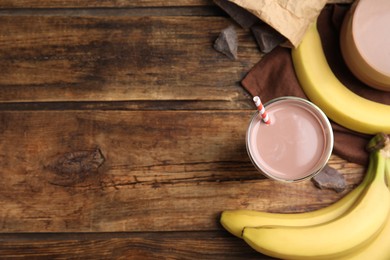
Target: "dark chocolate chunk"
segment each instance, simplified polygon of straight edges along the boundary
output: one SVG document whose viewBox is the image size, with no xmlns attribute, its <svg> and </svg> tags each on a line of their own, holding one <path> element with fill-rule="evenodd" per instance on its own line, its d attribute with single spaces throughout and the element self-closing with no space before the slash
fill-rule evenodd
<svg viewBox="0 0 390 260">
<path fill-rule="evenodd" d="M 220 7 L 222 9 L 238 24 L 243 28 L 247 29 L 251 27 L 253 25 L 260 20 L 260 19 L 245 9 L 227 0 L 214 0 L 214 3 Z"/>
<path fill-rule="evenodd" d="M 229 26 L 221 32 L 219 36 L 214 43 L 214 48 L 218 51 L 224 54 L 233 60 L 237 59 L 237 53 L 238 45 L 237 34 L 233 26 Z"/>
<path fill-rule="evenodd" d="M 286 40 L 285 37 L 269 25 L 265 23 L 260 23 L 252 26 L 251 29 L 252 33 L 254 36 L 258 46 L 259 47 L 261 52 L 265 53 L 269 53 L 271 51 L 280 44 L 284 42 Z"/>
<path fill-rule="evenodd" d="M 344 176 L 341 174 L 335 169 L 327 165 L 322 169 L 322 171 L 312 178 L 312 182 L 313 182 L 315 186 L 321 189 L 331 189 L 336 191 L 337 192 L 341 192 L 345 190 L 346 186 L 346 182 Z"/>
</svg>

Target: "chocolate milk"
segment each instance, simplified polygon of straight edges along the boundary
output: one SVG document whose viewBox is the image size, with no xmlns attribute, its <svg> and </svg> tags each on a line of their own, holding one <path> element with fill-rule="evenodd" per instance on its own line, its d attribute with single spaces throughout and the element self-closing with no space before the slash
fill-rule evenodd
<svg viewBox="0 0 390 260">
<path fill-rule="evenodd" d="M 344 18 L 340 33 L 340 47 L 342 55 L 346 64 L 350 70 L 359 80 L 372 87 L 381 90 L 390 91 L 390 36 L 389 32 L 390 18 L 390 0 L 358 0 L 353 3 Z"/>
<path fill-rule="evenodd" d="M 257 168 L 269 177 L 280 180 L 291 181 L 301 180 L 311 176 L 317 173 L 323 168 L 330 157 L 333 145 L 333 133 L 330 124 L 328 120 L 321 110 L 305 100 L 298 98 L 288 97 L 275 100 L 265 106 L 271 121 L 270 125 L 265 124 L 258 113 L 253 117 L 247 133 L 247 145 L 248 153 Z"/>
</svg>

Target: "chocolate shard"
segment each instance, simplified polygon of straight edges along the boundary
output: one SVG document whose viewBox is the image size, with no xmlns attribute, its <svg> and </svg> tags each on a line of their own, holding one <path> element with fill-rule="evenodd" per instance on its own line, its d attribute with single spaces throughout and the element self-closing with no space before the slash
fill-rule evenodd
<svg viewBox="0 0 390 260">
<path fill-rule="evenodd" d="M 233 26 L 230 26 L 221 31 L 221 32 L 219 36 L 214 43 L 213 47 L 218 51 L 224 54 L 228 57 L 233 60 L 237 60 L 237 53 L 238 45 L 237 34 Z"/>
<path fill-rule="evenodd" d="M 312 178 L 312 182 L 313 182 L 315 186 L 321 189 L 331 189 L 339 193 L 340 192 L 344 191 L 346 187 L 346 182 L 344 176 L 337 171 L 337 170 L 333 168 L 328 165 L 326 165 L 322 170 L 322 171 Z"/>
<path fill-rule="evenodd" d="M 260 19 L 245 9 L 227 0 L 214 0 L 214 3 L 217 5 L 224 11 L 238 24 L 244 29 L 248 29 L 253 25 L 260 20 Z"/>
<path fill-rule="evenodd" d="M 265 53 L 269 53 L 271 51 L 276 47 L 285 41 L 286 41 L 286 38 L 273 28 L 269 25 L 265 23 L 259 23 L 252 26 L 251 29 L 253 35 L 261 52 Z"/>
</svg>

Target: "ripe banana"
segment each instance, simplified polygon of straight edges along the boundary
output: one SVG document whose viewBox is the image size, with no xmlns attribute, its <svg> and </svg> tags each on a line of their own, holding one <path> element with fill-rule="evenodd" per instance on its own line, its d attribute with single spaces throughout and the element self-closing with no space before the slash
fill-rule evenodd
<svg viewBox="0 0 390 260">
<path fill-rule="evenodd" d="M 389 216 L 382 231 L 379 234 L 372 242 L 365 246 L 361 247 L 355 251 L 337 260 L 365 260 L 369 259 L 382 260 L 389 260 L 390 258 L 389 237 L 390 239 L 390 216 Z M 387 183 L 390 183 L 390 159 L 387 159 L 386 164 L 386 175 Z"/>
<path fill-rule="evenodd" d="M 390 155 L 387 160 L 386 165 L 385 172 L 387 185 L 389 188 L 390 190 L 390 161 L 389 157 L 390 159 Z"/>
<path fill-rule="evenodd" d="M 385 181 L 385 166 L 386 158 L 379 150 L 370 154 L 370 164 L 374 164 L 375 171 L 375 175 L 356 203 L 344 215 L 331 221 L 321 224 L 301 227 L 281 226 L 265 226 L 244 228 L 243 235 L 243 239 L 254 249 L 264 254 L 274 257 L 285 259 L 335 259 L 350 252 L 366 243 L 379 233 L 388 217 L 390 210 L 390 193 Z"/>
<path fill-rule="evenodd" d="M 390 105 L 387 105 L 368 100 L 354 93 L 347 88 L 336 78 L 328 64 L 322 48 L 320 37 L 316 27 L 316 22 L 309 27 L 300 45 L 296 48 L 292 50 L 292 58 L 297 77 L 303 90 L 310 100 L 322 109 L 328 117 L 337 123 L 345 127 L 358 132 L 369 134 L 375 134 L 379 132 L 390 133 Z"/>
<path fill-rule="evenodd" d="M 375 169 L 371 163 L 364 178 L 364 179 L 357 187 L 336 202 L 326 207 L 313 211 L 301 213 L 292 213 L 288 214 L 284 213 L 273 213 L 250 210 L 227 210 L 222 212 L 220 222 L 225 229 L 234 235 L 241 238 L 244 227 L 253 227 L 270 225 L 301 226 L 314 225 L 330 221 L 342 215 L 353 205 L 372 178 L 375 173 Z"/>
</svg>

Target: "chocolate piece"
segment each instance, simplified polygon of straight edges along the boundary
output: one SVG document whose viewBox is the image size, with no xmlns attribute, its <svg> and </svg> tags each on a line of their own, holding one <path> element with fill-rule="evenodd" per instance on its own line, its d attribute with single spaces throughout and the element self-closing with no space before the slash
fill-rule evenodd
<svg viewBox="0 0 390 260">
<path fill-rule="evenodd" d="M 219 36 L 216 40 L 213 47 L 218 51 L 224 54 L 228 57 L 233 60 L 237 59 L 237 52 L 238 44 L 237 35 L 235 30 L 233 26 L 229 26 L 221 32 Z"/>
<path fill-rule="evenodd" d="M 277 46 L 282 43 L 286 40 L 284 36 L 282 35 L 269 25 L 265 23 L 258 23 L 260 24 L 253 25 L 251 28 L 252 33 L 254 36 L 258 46 L 259 47 L 261 52 L 265 53 L 269 53 L 271 51 Z"/>
<path fill-rule="evenodd" d="M 247 29 L 251 27 L 253 25 L 260 20 L 260 19 L 245 9 L 235 4 L 226 0 L 214 0 L 214 3 L 217 5 L 222 9 L 238 24 L 243 28 Z"/>
<path fill-rule="evenodd" d="M 339 193 L 340 192 L 344 191 L 346 187 L 346 182 L 344 176 L 341 174 L 335 169 L 327 165 L 323 168 L 323 170 L 322 171 L 312 178 L 312 183 L 313 182 L 315 186 L 321 189 L 331 189 Z"/>
</svg>

